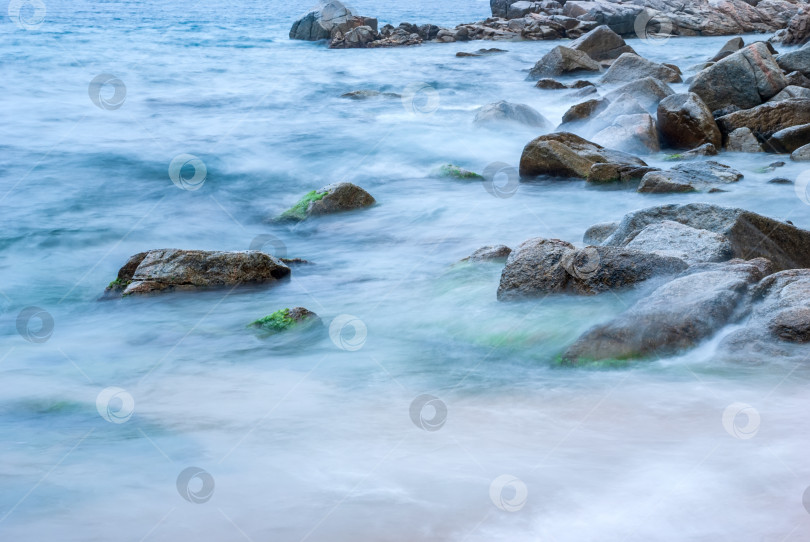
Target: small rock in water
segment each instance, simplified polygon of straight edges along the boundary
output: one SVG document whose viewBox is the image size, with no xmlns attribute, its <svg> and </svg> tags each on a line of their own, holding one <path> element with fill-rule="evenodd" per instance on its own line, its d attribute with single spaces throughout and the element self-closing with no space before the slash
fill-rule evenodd
<svg viewBox="0 0 810 542">
<path fill-rule="evenodd" d="M 287 308 L 279 310 L 269 315 L 252 322 L 247 326 L 259 330 L 267 335 L 275 335 L 283 332 L 307 330 L 322 324 L 321 320 L 316 313 L 302 307 L 296 307 L 291 309 Z"/>
<path fill-rule="evenodd" d="M 793 184 L 792 180 L 780 177 L 779 178 L 775 178 L 768 181 L 769 184 Z"/>
<path fill-rule="evenodd" d="M 493 245 L 489 246 L 485 246 L 478 249 L 469 256 L 461 260 L 463 262 L 505 262 L 512 251 L 510 247 L 503 245 Z"/>
<path fill-rule="evenodd" d="M 401 98 L 401 95 L 399 94 L 388 92 L 382 92 L 374 90 L 358 90 L 343 94 L 339 97 L 355 100 L 363 100 L 376 97 L 397 98 Z"/>
<path fill-rule="evenodd" d="M 451 164 L 445 164 L 440 167 L 437 174 L 442 177 L 447 177 L 459 179 L 478 180 L 482 180 L 483 176 L 476 173 Z"/>
<path fill-rule="evenodd" d="M 743 174 L 723 164 L 711 161 L 701 163 L 681 164 L 669 170 L 652 172 L 645 175 L 638 189 L 641 193 L 661 193 L 706 191 L 719 188 L 717 184 L 726 184 L 736 182 L 743 178 Z"/>
<path fill-rule="evenodd" d="M 638 55 L 631 53 L 624 53 L 614 62 L 602 78 L 600 83 L 607 84 L 625 83 L 633 82 L 645 77 L 652 77 L 661 81 L 669 83 L 678 83 L 682 81 L 680 74 L 670 67 L 653 62 Z"/>
<path fill-rule="evenodd" d="M 351 183 L 344 182 L 330 185 L 319 190 L 314 190 L 305 195 L 299 202 L 275 219 L 284 222 L 296 222 L 305 220 L 310 217 L 331 214 L 353 210 L 371 206 L 376 203 L 375 199 L 363 189 Z"/>
<path fill-rule="evenodd" d="M 501 101 L 495 103 L 489 104 L 482 107 L 477 112 L 473 122 L 479 126 L 488 126 L 495 125 L 506 122 L 511 122 L 537 128 L 541 130 L 551 130 L 553 125 L 541 114 L 530 106 L 523 104 Z"/>
<path fill-rule="evenodd" d="M 735 152 L 740 152 L 753 153 L 764 152 L 761 145 L 750 129 L 746 127 L 742 127 L 734 130 L 728 134 L 727 150 Z"/>
<path fill-rule="evenodd" d="M 791 160 L 795 161 L 802 162 L 810 161 L 810 143 L 798 149 L 791 154 Z"/>
<path fill-rule="evenodd" d="M 553 79 L 548 78 L 544 78 L 539 80 L 535 85 L 536 88 L 547 90 L 568 89 L 571 88 L 564 84 Z"/>
<path fill-rule="evenodd" d="M 219 288 L 262 283 L 273 284 L 290 275 L 290 268 L 275 257 L 258 251 L 229 252 L 173 249 L 160 249 L 140 253 L 132 256 L 120 270 L 116 279 L 107 288 L 105 296 L 161 293 L 176 290 L 191 290 L 205 288 Z"/>
<path fill-rule="evenodd" d="M 554 77 L 567 73 L 583 71 L 588 71 L 597 72 L 601 71 L 601 66 L 582 51 L 578 51 L 562 46 L 557 46 L 548 53 L 539 61 L 536 64 L 529 74 L 529 80 L 537 80 L 543 78 Z"/>
</svg>

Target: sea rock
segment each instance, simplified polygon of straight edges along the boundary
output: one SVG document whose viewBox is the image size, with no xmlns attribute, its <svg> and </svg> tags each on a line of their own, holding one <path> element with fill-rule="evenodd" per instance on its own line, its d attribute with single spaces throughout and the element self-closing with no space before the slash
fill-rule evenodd
<svg viewBox="0 0 810 542">
<path fill-rule="evenodd" d="M 626 44 L 625 40 L 606 25 L 601 25 L 582 36 L 569 45 L 570 48 L 586 53 L 590 58 L 596 61 L 612 59 L 617 59 L 624 53 L 635 53 L 631 46 Z"/>
<path fill-rule="evenodd" d="M 705 143 L 705 144 L 685 152 L 679 154 L 678 156 L 680 160 L 691 160 L 707 156 L 715 156 L 719 154 L 719 152 L 713 144 L 709 143 Z"/>
<path fill-rule="evenodd" d="M 587 229 L 583 237 L 583 242 L 588 245 L 593 245 L 600 244 L 616 231 L 619 225 L 619 222 L 607 222 L 601 223 L 592 226 Z"/>
<path fill-rule="evenodd" d="M 806 76 L 810 76 L 810 46 L 805 46 L 800 49 L 786 53 L 781 54 L 776 57 L 777 64 L 787 73 L 798 72 Z"/>
<path fill-rule="evenodd" d="M 810 40 L 810 11 L 805 4 L 788 22 L 787 27 L 780 30 L 773 39 L 786 45 L 803 44 Z"/>
<path fill-rule="evenodd" d="M 352 18 L 354 14 L 340 2 L 336 0 L 329 0 L 321 3 L 320 7 L 313 10 L 308 13 L 302 18 L 294 23 L 289 34 L 290 39 L 314 41 L 332 38 L 332 32 L 342 25 L 347 24 Z"/>
<path fill-rule="evenodd" d="M 568 365 L 578 365 L 596 361 L 615 360 L 630 360 L 673 353 L 695 346 L 710 337 L 727 324 L 738 320 L 743 316 L 749 288 L 771 272 L 770 262 L 760 258 L 751 261 L 733 260 L 728 262 L 699 264 L 691 268 L 683 275 L 660 287 L 612 321 L 596 326 L 579 337 L 561 358 Z"/>
<path fill-rule="evenodd" d="M 177 290 L 192 290 L 201 288 L 234 287 L 241 285 L 267 283 L 272 284 L 290 275 L 290 268 L 275 257 L 258 251 L 231 252 L 171 249 L 159 249 L 140 253 L 132 256 L 120 270 L 116 279 L 107 288 L 107 294 L 120 293 L 125 296 L 135 294 L 147 294 Z"/>
<path fill-rule="evenodd" d="M 640 154 L 660 151 L 660 147 L 656 125 L 652 116 L 646 113 L 631 115 L 623 115 L 616 117 L 612 124 L 602 130 L 592 138 L 595 143 L 629 153 Z"/>
<path fill-rule="evenodd" d="M 587 181 L 592 184 L 603 184 L 620 182 L 624 183 L 641 180 L 647 173 L 654 171 L 659 171 L 659 169 L 654 167 L 623 164 L 611 163 L 596 163 L 592 165 L 587 178 Z"/>
<path fill-rule="evenodd" d="M 358 48 L 363 48 L 367 47 L 373 42 L 378 41 L 378 35 L 370 26 L 362 25 L 348 30 L 344 33 L 340 32 L 335 32 L 329 46 L 333 49 Z"/>
<path fill-rule="evenodd" d="M 618 228 L 603 244 L 607 246 L 623 246 L 648 225 L 666 220 L 674 221 L 698 229 L 703 229 L 723 235 L 731 242 L 735 258 L 751 259 L 761 257 L 766 258 L 772 262 L 776 271 L 797 268 L 810 268 L 810 232 L 798 228 L 790 224 L 773 219 L 742 209 L 725 207 L 703 203 L 690 203 L 688 204 L 673 204 L 648 208 L 630 213 L 623 218 Z"/>
<path fill-rule="evenodd" d="M 597 72 L 601 70 L 601 66 L 585 53 L 562 46 L 557 46 L 548 53 L 539 61 L 536 64 L 529 73 L 529 80 L 538 80 L 542 78 L 555 77 L 567 73 L 586 71 Z"/>
<path fill-rule="evenodd" d="M 613 99 L 590 120 L 587 126 L 589 134 L 598 132 L 611 125 L 619 116 L 626 115 L 631 115 L 648 114 L 647 110 L 629 93 L 624 93 Z"/>
<path fill-rule="evenodd" d="M 678 273 L 687 268 L 686 263 L 677 258 L 662 256 L 620 247 L 592 246 L 577 250 L 571 245 L 562 241 L 537 238 L 523 243 L 511 254 L 503 271 L 498 292 L 498 300 L 540 297 L 552 293 L 574 293 L 582 295 L 592 295 L 612 290 L 622 289 L 657 276 Z"/>
<path fill-rule="evenodd" d="M 559 132 L 536 138 L 526 145 L 521 156 L 519 171 L 522 178 L 531 178 L 543 175 L 555 177 L 572 177 L 587 178 L 592 165 L 596 163 L 611 163 L 639 167 L 648 165 L 639 159 L 626 153 L 605 148 L 568 132 Z"/>
<path fill-rule="evenodd" d="M 699 95 L 710 110 L 716 111 L 732 105 L 745 109 L 752 108 L 773 97 L 788 84 L 766 44 L 757 42 L 723 59 L 698 74 L 691 84 L 689 90 Z"/>
<path fill-rule="evenodd" d="M 727 42 L 720 50 L 716 55 L 709 60 L 709 62 L 715 63 L 740 50 L 745 46 L 743 38 L 739 37 L 734 37 Z"/>
<path fill-rule="evenodd" d="M 785 77 L 788 87 L 792 86 L 796 86 L 804 88 L 810 88 L 810 79 L 800 72 L 796 71 L 788 74 Z"/>
<path fill-rule="evenodd" d="M 753 307 L 750 315 L 743 328 L 733 332 L 722 340 L 718 351 L 726 353 L 731 360 L 740 361 L 760 362 L 764 359 L 780 358 L 789 361 L 807 362 L 807 344 L 810 340 L 810 269 L 795 269 L 783 271 L 766 277 L 752 290 Z"/>
<path fill-rule="evenodd" d="M 353 100 L 363 100 L 380 97 L 401 99 L 401 95 L 396 93 L 386 92 L 382 92 L 375 90 L 358 90 L 342 94 L 340 97 Z"/>
<path fill-rule="evenodd" d="M 563 129 L 568 125 L 576 125 L 581 124 L 599 113 L 609 106 L 609 102 L 604 99 L 592 99 L 571 106 L 562 117 L 562 123 L 559 128 Z"/>
<path fill-rule="evenodd" d="M 541 89 L 548 90 L 566 89 L 571 88 L 566 85 L 553 79 L 548 78 L 544 78 L 539 80 L 535 85 L 536 87 Z"/>
<path fill-rule="evenodd" d="M 799 162 L 803 162 L 810 161 L 810 143 L 798 149 L 791 154 L 791 160 Z"/>
<path fill-rule="evenodd" d="M 766 140 L 775 133 L 786 128 L 810 123 L 810 99 L 795 98 L 783 101 L 766 103 L 750 109 L 735 112 L 718 118 L 717 123 L 722 133 L 728 134 L 739 128 L 745 127 L 750 129 L 759 139 Z"/>
<path fill-rule="evenodd" d="M 734 130 L 728 134 L 727 142 L 726 146 L 727 150 L 735 152 L 745 152 L 749 153 L 764 152 L 759 142 L 750 129 L 746 127 L 742 127 Z"/>
<path fill-rule="evenodd" d="M 666 171 L 659 171 L 647 173 L 643 178 L 637 192 L 648 193 L 662 193 L 707 191 L 721 185 L 736 182 L 743 177 L 743 174 L 725 165 L 712 161 L 680 164 Z"/>
<path fill-rule="evenodd" d="M 479 248 L 469 256 L 460 261 L 467 262 L 495 262 L 506 261 L 512 251 L 510 247 L 503 245 L 491 245 Z"/>
<path fill-rule="evenodd" d="M 706 262 L 720 262 L 729 260 L 733 258 L 734 252 L 730 242 L 725 236 L 707 230 L 694 228 L 671 220 L 665 220 L 660 222 L 650 224 L 645 227 L 623 245 L 628 248 L 678 258 L 690 265 Z"/>
<path fill-rule="evenodd" d="M 601 83 L 606 84 L 612 84 L 633 82 L 645 77 L 652 77 L 664 82 L 675 83 L 681 82 L 682 80 L 678 72 L 667 66 L 653 62 L 633 53 L 623 53 L 610 67 L 601 79 Z"/>
<path fill-rule="evenodd" d="M 790 153 L 806 145 L 810 144 L 810 124 L 794 126 L 779 131 L 774 134 L 768 139 L 767 144 L 775 151 L 781 153 Z"/>
<path fill-rule="evenodd" d="M 505 101 L 498 102 L 486 105 L 479 109 L 474 120 L 474 124 L 481 126 L 488 126 L 501 124 L 505 122 L 510 122 L 538 128 L 544 131 L 552 130 L 553 126 L 544 116 L 528 105 L 512 103 Z"/>
<path fill-rule="evenodd" d="M 269 315 L 251 322 L 248 327 L 256 329 L 266 335 L 276 335 L 280 333 L 293 331 L 300 332 L 308 330 L 322 325 L 322 321 L 317 314 L 303 307 L 296 307 L 294 308 L 287 308 L 276 311 Z"/>
<path fill-rule="evenodd" d="M 722 143 L 722 136 L 709 108 L 705 105 L 698 95 L 690 92 L 685 94 L 677 94 L 666 97 L 659 104 L 657 110 L 658 127 L 666 144 L 676 149 L 691 149 L 707 143 L 711 144 L 715 147 L 720 147 Z"/>
<path fill-rule="evenodd" d="M 810 89 L 800 86 L 788 85 L 769 101 L 771 102 L 775 102 L 787 100 L 793 98 L 810 98 Z"/>
<path fill-rule="evenodd" d="M 375 199 L 363 189 L 351 183 L 343 182 L 329 185 L 319 190 L 309 192 L 291 208 L 277 218 L 281 221 L 301 221 L 310 217 L 330 214 L 368 207 L 376 203 Z"/>
<path fill-rule="evenodd" d="M 628 94 L 632 96 L 649 112 L 655 112 L 658 104 L 662 99 L 675 93 L 668 85 L 652 77 L 646 77 L 636 81 L 625 84 L 605 95 L 605 98 L 611 102 L 624 94 Z"/>
</svg>

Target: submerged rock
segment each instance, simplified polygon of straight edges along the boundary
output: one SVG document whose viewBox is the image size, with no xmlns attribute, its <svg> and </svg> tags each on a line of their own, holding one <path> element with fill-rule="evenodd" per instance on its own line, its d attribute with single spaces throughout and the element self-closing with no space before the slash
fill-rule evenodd
<svg viewBox="0 0 810 542">
<path fill-rule="evenodd" d="M 531 178 L 543 175 L 555 177 L 569 177 L 587 178 L 593 165 L 597 163 L 611 163 L 625 166 L 646 167 L 645 163 L 636 157 L 619 151 L 608 149 L 567 132 L 561 132 L 538 137 L 527 144 L 522 153 L 519 170 L 521 178 Z"/>
<path fill-rule="evenodd" d="M 279 310 L 269 315 L 251 322 L 248 327 L 259 330 L 267 335 L 274 335 L 285 332 L 294 331 L 304 331 L 322 325 L 321 320 L 316 313 L 302 307 L 296 307 L 291 309 L 287 308 Z"/>
<path fill-rule="evenodd" d="M 659 103 L 657 110 L 658 127 L 661 131 L 664 141 L 671 147 L 679 149 L 691 149 L 707 143 L 712 144 L 716 149 L 722 145 L 722 135 L 710 111 L 697 94 L 688 93 L 668 96 Z"/>
<path fill-rule="evenodd" d="M 726 165 L 711 161 L 704 162 L 680 164 L 666 171 L 658 171 L 647 173 L 638 188 L 638 192 L 647 193 L 661 193 L 707 191 L 716 188 L 720 185 L 736 182 L 743 178 L 743 174 Z"/>
<path fill-rule="evenodd" d="M 563 241 L 535 238 L 522 243 L 510 256 L 503 271 L 498 291 L 498 299 L 502 301 L 541 297 L 551 293 L 573 293 L 583 295 L 592 295 L 612 290 L 622 289 L 660 275 L 675 274 L 686 269 L 687 264 L 679 259 L 621 247 L 591 246 L 580 250 Z"/>
<path fill-rule="evenodd" d="M 660 287 L 612 321 L 596 326 L 578 338 L 562 357 L 564 363 L 574 365 L 610 360 L 629 360 L 673 353 L 695 346 L 715 333 L 726 324 L 736 321 L 743 315 L 749 288 L 771 272 L 770 262 L 762 258 L 749 261 L 733 260 L 728 262 L 700 264 L 692 267 L 682 276 Z"/>
<path fill-rule="evenodd" d="M 442 177 L 447 177 L 468 180 L 483 180 L 484 177 L 472 171 L 467 170 L 451 164 L 445 164 L 438 169 L 437 174 Z"/>
<path fill-rule="evenodd" d="M 624 94 L 628 94 L 634 98 L 649 112 L 655 112 L 660 101 L 668 96 L 673 95 L 674 91 L 667 85 L 663 82 L 652 77 L 645 77 L 626 84 L 605 95 L 606 99 L 612 102 Z"/>
<path fill-rule="evenodd" d="M 291 208 L 280 215 L 276 220 L 283 221 L 302 221 L 310 217 L 330 214 L 368 207 L 376 203 L 375 199 L 367 192 L 361 188 L 351 183 L 344 182 L 329 185 L 319 190 L 309 192 Z"/>
<path fill-rule="evenodd" d="M 661 151 L 656 124 L 652 116 L 646 113 L 630 115 L 623 115 L 616 117 L 610 125 L 602 130 L 593 137 L 594 142 L 620 150 L 628 153 L 641 154 Z"/>
<path fill-rule="evenodd" d="M 750 259 L 761 257 L 766 258 L 773 263 L 775 271 L 797 268 L 810 268 L 810 231 L 802 230 L 790 224 L 766 217 L 743 209 L 718 206 L 704 203 L 689 203 L 658 206 L 636 211 L 625 216 L 616 230 L 603 244 L 609 246 L 623 246 L 648 225 L 670 220 L 698 229 L 703 229 L 723 235 L 731 242 L 735 258 Z"/>
<path fill-rule="evenodd" d="M 529 73 L 529 80 L 537 80 L 542 78 L 555 77 L 563 74 L 583 71 L 600 72 L 602 67 L 584 52 L 575 50 L 562 46 L 557 46 L 548 53 L 540 60 L 536 64 Z"/>
<path fill-rule="evenodd" d="M 358 90 L 342 94 L 340 97 L 343 98 L 355 100 L 364 100 L 377 97 L 394 98 L 401 98 L 400 94 L 388 92 L 382 92 L 375 90 Z"/>
<path fill-rule="evenodd" d="M 274 283 L 290 275 L 290 268 L 275 257 L 256 251 L 230 252 L 170 249 L 160 249 L 140 253 L 132 256 L 120 270 L 116 279 L 107 288 L 107 294 L 120 293 L 125 296 L 133 294 L 148 294 L 176 290 L 192 290 L 202 288 L 224 287 L 263 283 Z"/>
<path fill-rule="evenodd" d="M 553 127 L 548 119 L 531 107 L 524 104 L 511 103 L 506 101 L 500 101 L 498 102 L 486 105 L 479 109 L 474 119 L 474 124 L 481 126 L 488 126 L 500 124 L 506 122 L 510 122 L 538 128 L 542 130 L 551 130 Z"/>
<path fill-rule="evenodd" d="M 510 247 L 503 245 L 492 245 L 479 248 L 469 256 L 460 261 L 467 262 L 505 262 L 512 251 Z"/>
</svg>

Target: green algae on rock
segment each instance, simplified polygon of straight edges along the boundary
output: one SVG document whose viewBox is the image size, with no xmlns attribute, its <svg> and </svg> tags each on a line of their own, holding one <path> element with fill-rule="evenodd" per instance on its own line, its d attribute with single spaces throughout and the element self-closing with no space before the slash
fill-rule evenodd
<svg viewBox="0 0 810 542">
<path fill-rule="evenodd" d="M 302 307 L 295 307 L 294 309 L 286 308 L 278 310 L 269 315 L 251 322 L 248 327 L 255 328 L 271 335 L 294 329 L 307 329 L 321 322 L 317 314 Z"/>
<path fill-rule="evenodd" d="M 449 177 L 459 179 L 464 179 L 483 180 L 483 176 L 474 172 L 461 168 L 452 164 L 445 164 L 440 167 L 438 171 L 439 176 L 444 177 Z"/>
<path fill-rule="evenodd" d="M 277 217 L 276 221 L 285 222 L 300 222 L 311 217 L 336 213 L 367 207 L 374 205 L 376 201 L 369 193 L 360 187 L 348 182 L 342 182 L 329 185 L 319 190 L 315 190 L 308 193 L 292 207 Z"/>
</svg>

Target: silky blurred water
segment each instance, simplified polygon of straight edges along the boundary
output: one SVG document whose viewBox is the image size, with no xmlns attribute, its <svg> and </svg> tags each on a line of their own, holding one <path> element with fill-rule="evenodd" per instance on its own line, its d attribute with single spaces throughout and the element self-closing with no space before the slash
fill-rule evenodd
<svg viewBox="0 0 810 542">
<path fill-rule="evenodd" d="M 646 290 L 589 298 L 556 297 L 501 305 L 495 299 L 500 267 L 455 264 L 485 243 L 515 245 L 533 236 L 556 237 L 580 244 L 585 228 L 646 206 L 695 200 L 742 207 L 810 228 L 808 209 L 789 185 L 767 184 L 772 177 L 796 178 L 803 170 L 793 162 L 771 174 L 757 171 L 782 156 L 724 154 L 720 160 L 746 173 L 743 181 L 718 194 L 655 196 L 585 187 L 581 182 L 524 183 L 512 198 L 493 198 L 480 183 L 435 178 L 431 172 L 446 162 L 481 172 L 491 162 L 517 163 L 523 145 L 539 133 L 530 129 L 474 130 L 471 122 L 477 107 L 500 99 L 531 104 L 556 124 L 574 100 L 562 92 L 541 92 L 524 80 L 530 66 L 557 43 L 499 43 L 505 54 L 478 58 L 454 57 L 493 43 L 433 44 L 408 49 L 331 51 L 321 44 L 288 41 L 286 32 L 310 5 L 275 2 L 47 2 L 43 23 L 25 31 L 6 18 L 1 29 L 0 199 L 3 204 L 0 353 L 0 540 L 327 540 L 331 541 L 492 540 L 808 540 L 810 521 L 801 499 L 810 478 L 806 457 L 809 372 L 776 358 L 751 367 L 718 360 L 715 340 L 687 354 L 612 370 L 558 369 L 553 361 L 583 330 L 620 312 Z M 294 268 L 292 280 L 277 287 L 97 301 L 128 256 L 153 247 L 246 250 L 260 234 L 314 265 Z M 301 305 L 318 313 L 327 325 L 338 315 L 354 315 L 368 331 L 359 350 L 341 350 L 326 335 L 300 343 L 269 342 L 244 328 L 248 322 L 281 308 Z M 325 218 L 290 227 L 267 222 L 308 191 L 342 179 L 364 186 L 380 203 L 367 211 Z M 362 0 L 351 7 L 386 22 L 454 24 L 486 18 L 489 3 L 479 0 L 386 2 Z M 688 67 L 714 54 L 728 38 L 688 38 L 661 44 L 633 41 L 631 45 L 648 58 Z M 431 115 L 414 114 L 399 99 L 346 100 L 340 94 L 362 89 L 401 93 L 415 84 L 436 88 L 440 107 Z M 179 190 L 168 177 L 169 162 L 184 152 L 201 158 L 209 174 L 199 191 Z M 408 415 L 412 400 L 430 393 L 447 405 L 447 422 L 437 431 L 420 430 Z M 40 307 L 54 317 L 53 335 L 43 343 L 28 342 L 16 330 L 17 315 L 29 306 Z M 722 426 L 723 412 L 733 403 L 750 404 L 762 420 L 755 438 L 736 439 Z M 134 399 L 134 414 L 123 423 L 109 423 L 98 412 L 95 399 L 107 387 L 120 387 Z M 215 484 L 210 500 L 199 505 L 180 497 L 176 480 L 188 466 L 206 470 Z M 87 87 L 99 74 L 112 74 L 126 86 L 125 103 L 112 111 L 93 105 Z M 501 510 L 490 497 L 491 483 L 507 473 L 526 485 L 527 499 L 507 487 L 503 497 L 516 511 Z M 191 493 L 210 492 L 197 477 Z M 664 153 L 648 162 L 663 165 Z"/>
</svg>

